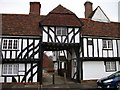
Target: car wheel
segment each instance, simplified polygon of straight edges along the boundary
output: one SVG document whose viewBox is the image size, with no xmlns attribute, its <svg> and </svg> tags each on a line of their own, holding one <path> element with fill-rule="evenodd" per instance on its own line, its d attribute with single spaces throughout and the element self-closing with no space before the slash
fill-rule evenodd
<svg viewBox="0 0 120 90">
<path fill-rule="evenodd" d="M 120 82 L 118 83 L 117 84 L 117 90 L 120 90 Z"/>
</svg>

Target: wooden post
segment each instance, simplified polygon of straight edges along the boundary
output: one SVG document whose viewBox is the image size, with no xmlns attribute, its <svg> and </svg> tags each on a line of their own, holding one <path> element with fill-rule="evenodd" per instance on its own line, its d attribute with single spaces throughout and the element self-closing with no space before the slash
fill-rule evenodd
<svg viewBox="0 0 120 90">
<path fill-rule="evenodd" d="M 52 81 L 54 85 L 55 83 L 55 74 L 53 73 L 52 75 L 53 77 Z"/>
<path fill-rule="evenodd" d="M 39 56 L 40 60 L 38 62 L 38 70 L 37 83 L 38 81 L 41 88 L 42 83 L 42 76 L 43 64 L 43 55 L 44 49 L 43 49 L 41 41 L 38 43 L 40 43 L 39 50 Z"/>
</svg>

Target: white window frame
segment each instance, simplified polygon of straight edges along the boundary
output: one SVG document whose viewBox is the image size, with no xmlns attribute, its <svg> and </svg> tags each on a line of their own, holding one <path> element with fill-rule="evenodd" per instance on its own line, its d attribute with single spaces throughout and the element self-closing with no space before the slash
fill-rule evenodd
<svg viewBox="0 0 120 90">
<path fill-rule="evenodd" d="M 2 67 L 2 75 L 18 75 L 18 71 L 19 69 L 18 64 L 3 64 Z"/>
<path fill-rule="evenodd" d="M 105 64 L 106 72 L 116 71 L 116 61 L 106 61 Z"/>
<path fill-rule="evenodd" d="M 112 49 L 112 40 L 103 40 L 103 49 Z"/>
<path fill-rule="evenodd" d="M 68 35 L 67 34 L 67 27 L 56 27 L 56 35 L 61 36 L 63 35 L 64 36 Z"/>
<path fill-rule="evenodd" d="M 2 50 L 18 50 L 19 46 L 19 40 L 17 39 L 3 39 L 2 42 Z"/>
</svg>

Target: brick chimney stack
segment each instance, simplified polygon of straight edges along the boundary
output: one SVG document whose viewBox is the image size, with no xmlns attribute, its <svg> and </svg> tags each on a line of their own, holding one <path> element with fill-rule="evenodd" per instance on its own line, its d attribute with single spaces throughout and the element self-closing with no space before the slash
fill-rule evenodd
<svg viewBox="0 0 120 90">
<path fill-rule="evenodd" d="M 85 18 L 88 18 L 92 12 L 93 10 L 92 5 L 93 3 L 89 1 L 86 1 L 84 5 L 85 7 Z"/>
<path fill-rule="evenodd" d="M 40 2 L 30 2 L 30 10 L 29 14 L 40 15 L 40 10 L 41 6 Z"/>
</svg>

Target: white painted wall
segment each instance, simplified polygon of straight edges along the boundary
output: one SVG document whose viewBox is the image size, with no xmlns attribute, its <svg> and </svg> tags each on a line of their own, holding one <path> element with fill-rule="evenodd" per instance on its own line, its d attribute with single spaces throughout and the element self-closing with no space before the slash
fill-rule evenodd
<svg viewBox="0 0 120 90">
<path fill-rule="evenodd" d="M 107 76 L 115 72 L 106 72 L 105 69 L 104 61 L 84 61 L 83 64 L 83 80 L 94 80 L 102 78 Z M 118 64 L 120 63 L 116 62 L 117 69 L 118 71 Z"/>
<path fill-rule="evenodd" d="M 107 17 L 102 11 L 99 7 L 98 7 L 95 13 L 92 18 L 92 20 L 96 21 L 105 22 L 110 22 L 110 21 Z"/>
</svg>

